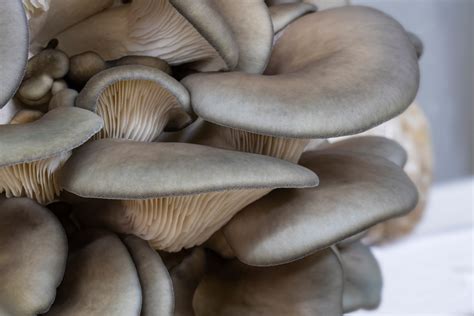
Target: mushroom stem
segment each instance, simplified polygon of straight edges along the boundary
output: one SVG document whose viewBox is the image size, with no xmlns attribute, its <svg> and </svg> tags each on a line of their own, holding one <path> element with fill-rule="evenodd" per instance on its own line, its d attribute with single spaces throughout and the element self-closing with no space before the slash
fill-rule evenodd
<svg viewBox="0 0 474 316">
<path fill-rule="evenodd" d="M 46 204 L 53 201 L 59 194 L 61 190 L 57 180 L 57 172 L 70 156 L 71 152 L 65 152 L 50 158 L 26 163 L 22 163 L 10 166 L 0 168 L 0 193 L 4 192 L 7 198 L 14 197 L 20 197 L 25 196 L 35 200 L 42 204 Z"/>
<path fill-rule="evenodd" d="M 75 214 L 81 222 L 90 225 L 105 225 L 110 229 L 117 232 L 136 235 L 143 239 L 148 240 L 151 246 L 156 249 L 172 252 L 177 252 L 184 248 L 189 248 L 204 243 L 214 233 L 232 218 L 236 213 L 249 204 L 271 191 L 270 189 L 253 189 L 238 190 L 206 193 L 195 195 L 166 197 L 154 199 L 140 200 L 127 200 L 110 204 L 98 212 L 94 210 L 80 211 Z"/>
<path fill-rule="evenodd" d="M 110 138 L 124 138 L 133 140 L 149 142 L 156 138 L 163 130 L 175 112 L 180 110 L 181 107 L 177 98 L 166 89 L 158 85 L 154 82 L 145 80 L 127 80 L 117 82 L 107 87 L 105 91 L 99 97 L 97 109 L 97 114 L 103 118 L 104 122 L 104 127 L 99 133 L 95 135 L 95 139 Z"/>
</svg>

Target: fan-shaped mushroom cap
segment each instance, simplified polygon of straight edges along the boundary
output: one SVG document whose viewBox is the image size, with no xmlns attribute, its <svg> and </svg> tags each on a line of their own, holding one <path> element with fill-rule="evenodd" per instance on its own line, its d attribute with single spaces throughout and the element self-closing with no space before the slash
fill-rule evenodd
<svg viewBox="0 0 474 316">
<path fill-rule="evenodd" d="M 381 136 L 360 136 L 336 142 L 326 147 L 326 152 L 332 151 L 349 153 L 362 154 L 381 157 L 390 161 L 403 168 L 407 160 L 407 153 L 403 147 L 395 141 Z"/>
<path fill-rule="evenodd" d="M 407 213 L 417 204 L 417 190 L 413 184 L 400 167 L 383 158 L 361 154 L 333 150 L 332 149 L 304 153 L 299 163 L 314 171 L 321 179 L 320 187 L 302 190 L 276 190 L 240 212 L 224 227 L 224 233 L 229 244 L 240 260 L 248 264 L 260 266 L 279 264 L 297 259 L 340 241 L 381 221 Z"/>
<path fill-rule="evenodd" d="M 271 15 L 274 31 L 276 33 L 280 31 L 288 25 L 300 17 L 308 13 L 317 11 L 317 7 L 311 4 L 305 3 L 282 3 L 284 4 L 274 5 L 269 8 Z"/>
<path fill-rule="evenodd" d="M 309 187 L 317 185 L 317 176 L 312 172 L 300 166 L 274 158 L 251 154 L 235 152 L 197 145 L 180 143 L 143 143 L 124 140 L 103 139 L 85 145 L 78 149 L 65 166 L 61 175 L 61 184 L 64 189 L 81 197 L 104 199 L 122 200 L 98 210 L 79 210 L 76 215 L 90 224 L 101 224 L 119 232 L 133 234 L 150 241 L 154 248 L 175 251 L 203 243 L 238 211 L 276 187 Z"/>
<path fill-rule="evenodd" d="M 46 312 L 50 307 L 55 297 L 57 288 L 63 277 L 67 256 L 67 243 L 66 236 L 58 220 L 46 209 L 29 199 L 24 198 L 0 199 L 0 315 L 34 315 Z"/>
<path fill-rule="evenodd" d="M 104 128 L 97 136 L 101 138 L 124 138 L 143 141 L 151 141 L 159 135 L 166 126 L 170 129 L 179 129 L 190 123 L 191 117 L 185 112 L 191 112 L 188 92 L 178 81 L 160 70 L 146 66 L 134 65 L 126 65 L 105 70 L 92 77 L 80 93 L 76 101 L 76 106 L 98 113 L 104 120 Z"/>
<path fill-rule="evenodd" d="M 0 109 L 9 101 L 16 91 L 22 79 L 26 66 L 28 54 L 28 27 L 26 18 L 21 0 L 10 0 L 2 2 L 2 10 L 0 10 L 0 39 L 2 43 L 0 46 L 1 68 L 2 72 L 0 79 Z"/>
<path fill-rule="evenodd" d="M 78 243 L 70 253 L 68 260 L 64 279 L 59 288 L 57 297 L 52 307 L 46 315 L 51 316 L 56 315 L 61 316 L 66 315 L 70 316 L 89 315 L 109 315 L 120 316 L 139 315 L 141 307 L 141 292 L 139 279 L 133 262 L 125 246 L 116 235 L 104 232 L 84 231 L 74 238 L 83 239 L 79 241 L 74 240 L 73 243 Z"/>
<path fill-rule="evenodd" d="M 141 316 L 165 315 L 173 315 L 174 300 L 173 293 L 173 285 L 169 273 L 159 255 L 143 240 L 132 235 L 128 235 L 123 238 L 124 243 L 128 249 L 135 264 L 138 274 L 142 291 L 142 301 Z"/>
<path fill-rule="evenodd" d="M 267 135 L 298 138 L 323 138 L 359 132 L 381 123 L 402 112 L 412 101 L 418 88 L 419 72 L 415 50 L 402 26 L 390 17 L 376 10 L 363 7 L 344 7 L 306 15 L 288 26 L 276 44 L 264 76 L 234 72 L 230 73 L 194 74 L 184 78 L 182 82 L 189 90 L 194 111 L 205 120 L 221 125 L 250 132 Z"/>
<path fill-rule="evenodd" d="M 94 51 L 107 60 L 116 59 L 126 55 L 142 55 L 159 57 L 172 65 L 187 63 L 193 63 L 192 67 L 201 70 L 219 70 L 233 68 L 232 64 L 220 50 L 226 48 L 236 51 L 232 36 L 225 38 L 225 45 L 214 48 L 208 41 L 207 37 L 202 35 L 170 4 L 169 0 L 135 0 L 130 3 L 104 11 L 71 27 L 57 36 L 61 48 L 69 54 L 73 55 L 87 51 Z M 221 33 L 225 34 L 225 29 L 221 29 Z"/>
<path fill-rule="evenodd" d="M 193 304 L 196 316 L 211 315 L 224 315 L 228 316 L 239 315 L 281 316 L 285 315 L 320 315 L 331 316 L 342 315 L 343 273 L 338 258 L 332 249 L 326 249 L 304 259 L 284 265 L 273 267 L 261 268 L 246 266 L 236 260 L 220 262 L 217 266 L 210 269 L 199 285 L 194 295 Z"/>
<path fill-rule="evenodd" d="M 70 107 L 61 107 L 47 113 L 39 119 L 31 123 L 14 125 L 0 125 L 0 132 L 2 136 L 0 140 L 0 192 L 5 192 L 7 197 L 16 196 L 27 196 L 35 199 L 42 203 L 52 201 L 59 191 L 56 180 L 56 171 L 70 155 L 70 151 L 84 143 L 102 128 L 102 121 L 98 116 L 91 112 L 83 109 Z"/>
<path fill-rule="evenodd" d="M 273 30 L 270 16 L 264 0 L 231 1 L 223 0 L 198 0 L 194 1 L 178 0 L 171 0 L 174 6 L 213 44 L 217 47 L 223 47 L 220 51 L 224 52 L 222 56 L 231 55 L 227 58 L 232 60 L 235 58 L 233 54 L 237 53 L 238 62 L 236 66 L 236 70 L 241 70 L 250 73 L 262 73 L 269 59 L 271 52 L 273 40 Z M 238 50 L 228 44 L 230 38 L 235 38 L 238 48 Z"/>
<path fill-rule="evenodd" d="M 375 258 L 368 247 L 359 242 L 355 242 L 338 248 L 344 273 L 343 309 L 345 313 L 349 313 L 358 309 L 374 309 L 380 305 L 382 288 L 382 277 L 380 268 Z"/>
</svg>

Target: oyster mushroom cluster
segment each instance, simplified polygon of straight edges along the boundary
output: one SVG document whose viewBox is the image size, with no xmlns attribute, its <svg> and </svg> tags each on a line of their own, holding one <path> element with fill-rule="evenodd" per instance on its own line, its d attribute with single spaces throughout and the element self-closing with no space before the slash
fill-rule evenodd
<svg viewBox="0 0 474 316">
<path fill-rule="evenodd" d="M 417 205 L 417 189 L 403 169 L 408 154 L 397 142 L 382 137 L 364 136 L 333 142 L 326 139 L 366 131 L 404 112 L 416 96 L 419 80 L 419 41 L 391 17 L 368 7 L 346 6 L 318 11 L 316 1 L 138 0 L 8 0 L 0 14 L 0 115 L 10 115 L 10 123 L 0 127 L 0 314 L 8 316 L 53 315 L 339 315 L 362 308 L 377 308 L 382 287 L 381 271 L 369 248 L 360 240 L 371 226 L 408 213 Z"/>
</svg>

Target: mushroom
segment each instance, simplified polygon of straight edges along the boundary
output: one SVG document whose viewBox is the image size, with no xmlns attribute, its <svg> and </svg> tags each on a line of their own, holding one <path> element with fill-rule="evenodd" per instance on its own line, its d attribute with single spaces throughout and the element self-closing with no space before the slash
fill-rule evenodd
<svg viewBox="0 0 474 316">
<path fill-rule="evenodd" d="M 71 250 L 68 258 L 64 280 L 58 288 L 58 294 L 53 305 L 46 316 L 79 315 L 109 315 L 120 316 L 139 315 L 141 308 L 141 290 L 139 278 L 133 262 L 127 249 L 117 236 L 106 232 L 83 231 L 72 237 Z"/>
<path fill-rule="evenodd" d="M 355 242 L 338 247 L 344 274 L 343 308 L 345 313 L 349 313 L 359 309 L 374 309 L 378 307 L 381 301 L 382 283 L 382 277 L 380 268 L 375 258 L 368 247 L 360 242 Z"/>
<path fill-rule="evenodd" d="M 240 212 L 223 228 L 223 232 L 230 247 L 241 261 L 249 265 L 264 266 L 279 264 L 297 259 L 329 246 L 387 219 L 405 214 L 416 206 L 417 198 L 417 189 L 399 166 L 383 157 L 355 152 L 336 144 L 321 150 L 304 153 L 299 163 L 319 175 L 320 187 L 301 190 L 293 189 L 277 190 L 250 205 Z M 392 150 L 384 151 L 390 153 L 400 150 L 399 146 L 388 140 L 386 146 L 395 146 Z"/>
<path fill-rule="evenodd" d="M 216 231 L 229 221 L 231 217 L 247 205 L 278 187 L 311 187 L 317 185 L 317 176 L 312 172 L 300 166 L 270 157 L 229 151 L 198 145 L 178 143 L 145 143 L 126 140 L 104 139 L 86 144 L 78 149 L 62 170 L 60 178 L 61 187 L 67 191 L 83 198 L 100 199 L 98 207 L 80 207 L 74 214 L 83 223 L 90 226 L 104 226 L 116 232 L 136 235 L 150 242 L 151 246 L 157 249 L 174 252 L 203 243 Z"/>
<path fill-rule="evenodd" d="M 273 40 L 273 31 L 272 24 L 269 12 L 263 0 L 232 1 L 222 0 L 197 0 L 193 1 L 179 0 L 170 0 L 171 3 L 216 47 L 227 47 L 228 54 L 234 54 L 234 48 L 228 45 L 228 37 L 235 38 L 238 48 L 238 62 L 235 69 L 251 73 L 262 73 L 267 65 L 271 52 Z M 226 29 L 222 24 L 226 25 L 230 28 L 231 34 L 225 33 Z M 220 23 L 221 18 L 225 21 Z"/>
<path fill-rule="evenodd" d="M 29 23 L 31 50 L 37 51 L 58 34 L 81 21 L 113 5 L 114 0 L 26 0 L 22 0 L 29 16 Z"/>
<path fill-rule="evenodd" d="M 282 30 L 288 25 L 297 19 L 306 14 L 317 11 L 317 7 L 311 4 L 301 2 L 299 3 L 286 3 L 275 5 L 269 7 L 274 31 L 276 33 Z"/>
<path fill-rule="evenodd" d="M 70 57 L 70 69 L 68 76 L 69 81 L 75 86 L 82 89 L 86 82 L 96 74 L 108 68 L 112 67 L 128 65 L 141 65 L 156 68 L 164 72 L 169 75 L 171 74 L 171 69 L 169 65 L 159 58 L 146 56 L 125 56 L 116 60 L 106 61 L 98 54 L 94 52 L 89 51 Z"/>
<path fill-rule="evenodd" d="M 187 63 L 193 63 L 192 67 L 199 70 L 215 71 L 225 69 L 233 69 L 236 63 L 238 55 L 233 53 L 236 47 L 231 36 L 225 37 L 225 42 L 220 46 L 215 48 L 208 42 L 208 38 L 204 37 L 166 0 L 135 0 L 130 3 L 104 11 L 69 28 L 57 36 L 61 48 L 70 56 L 88 51 L 94 51 L 107 60 L 120 58 L 126 55 L 142 55 L 159 57 L 172 65 Z M 222 34 L 228 34 L 225 29 L 220 29 Z M 219 23 L 223 21 L 215 21 Z"/>
<path fill-rule="evenodd" d="M 188 91 L 177 81 L 172 77 L 157 69 L 145 66 L 133 65 L 115 67 L 101 72 L 88 81 L 76 100 L 76 106 L 95 112 L 104 119 L 104 128 L 95 138 L 123 138 L 140 141 L 152 141 L 165 129 L 179 129 L 190 123 L 191 117 L 185 112 L 190 111 Z"/>
<path fill-rule="evenodd" d="M 36 110 L 32 110 L 24 109 L 16 113 L 12 119 L 9 124 L 23 124 L 33 122 L 41 118 L 44 114 L 43 112 Z"/>
<path fill-rule="evenodd" d="M 123 236 L 122 240 L 128 249 L 136 267 L 141 286 L 142 296 L 142 301 L 141 316 L 166 315 L 173 315 L 174 306 L 173 285 L 169 273 L 159 255 L 144 241 L 132 235 Z"/>
<path fill-rule="evenodd" d="M 2 2 L 2 10 L 0 10 L 0 39 L 2 43 L 0 46 L 0 54 L 2 69 L 2 73 L 0 77 L 0 109 L 10 100 L 15 93 L 23 77 L 28 55 L 28 26 L 24 10 L 20 0 L 11 0 Z"/>
<path fill-rule="evenodd" d="M 29 199 L 23 198 L 0 199 L 0 315 L 35 315 L 44 313 L 49 309 L 55 297 L 57 288 L 63 277 L 67 256 L 67 242 L 65 233 L 59 222 L 51 212 Z"/>
<path fill-rule="evenodd" d="M 390 17 L 373 9 L 353 6 L 333 9 L 306 15 L 290 24 L 276 43 L 268 66 L 263 76 L 238 72 L 222 73 L 200 73 L 189 75 L 182 80 L 183 85 L 190 91 L 192 108 L 197 115 L 209 122 L 220 125 L 221 141 L 239 150 L 263 153 L 265 147 L 275 148 L 273 155 L 296 162 L 309 138 L 325 138 L 361 132 L 397 115 L 407 108 L 415 96 L 419 80 L 419 70 L 415 51 L 403 27 Z"/>
<path fill-rule="evenodd" d="M 31 123 L 14 125 L 0 125 L 0 177 L 0 193 L 4 192 L 7 197 L 27 196 L 43 204 L 53 201 L 60 191 L 57 181 L 57 172 L 68 158 L 72 150 L 85 142 L 102 128 L 102 120 L 96 115 L 83 109 L 68 107 L 61 107 L 47 113 L 39 119 Z"/>
<path fill-rule="evenodd" d="M 336 255 L 330 247 L 306 258 L 284 265 L 262 268 L 247 266 L 235 260 L 226 261 L 215 259 L 215 266 L 209 268 L 194 294 L 193 305 L 196 316 L 211 315 L 224 315 L 228 316 L 239 315 L 258 316 L 309 315 L 320 315 L 331 316 L 342 315 L 343 271 Z"/>
</svg>

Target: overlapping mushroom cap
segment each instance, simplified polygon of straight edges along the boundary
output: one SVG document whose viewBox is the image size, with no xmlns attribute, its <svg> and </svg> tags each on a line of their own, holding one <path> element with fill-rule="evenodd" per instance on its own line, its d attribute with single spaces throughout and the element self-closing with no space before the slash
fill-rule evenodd
<svg viewBox="0 0 474 316">
<path fill-rule="evenodd" d="M 0 38 L 1 42 L 0 47 L 1 66 L 0 85 L 0 109 L 9 101 L 19 86 L 25 70 L 28 54 L 28 27 L 21 0 L 11 0 L 2 2 L 2 10 L 0 10 Z"/>
<path fill-rule="evenodd" d="M 332 145 L 321 150 L 304 153 L 299 163 L 315 172 L 320 177 L 320 185 L 316 188 L 301 190 L 276 190 L 239 212 L 223 229 L 227 242 L 240 260 L 248 264 L 260 266 L 279 264 L 297 259 L 333 244 L 359 232 L 381 221 L 404 214 L 413 209 L 417 201 L 417 191 L 413 184 L 400 167 L 389 160 L 380 156 L 385 154 L 388 159 L 403 156 L 404 152 L 399 145 L 390 140 L 375 138 L 367 138 L 356 141 L 356 143 L 379 144 L 382 151 L 376 149 L 358 154 L 358 146 L 354 149 L 350 142 Z M 377 148 L 368 145 L 366 148 Z"/>
<path fill-rule="evenodd" d="M 175 251 L 203 243 L 217 230 L 242 208 L 274 189 L 281 187 L 311 187 L 317 185 L 318 179 L 314 173 L 307 169 L 297 165 L 270 157 L 224 150 L 198 145 L 179 143 L 144 143 L 122 140 L 103 139 L 85 145 L 78 149 L 62 170 L 60 181 L 62 188 L 81 197 L 122 201 L 102 206 L 97 209 L 82 209 L 75 215 L 89 224 L 102 225 L 119 232 L 133 234 L 150 241 L 155 248 Z"/>
<path fill-rule="evenodd" d="M 6 316 L 25 316 L 41 314 L 49 309 L 56 295 L 56 290 L 63 277 L 67 256 L 67 242 L 65 233 L 59 222 L 50 211 L 30 200 L 25 198 L 13 198 L 0 200 L 0 313 Z"/>
</svg>

